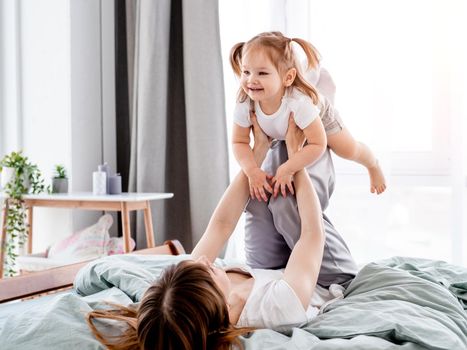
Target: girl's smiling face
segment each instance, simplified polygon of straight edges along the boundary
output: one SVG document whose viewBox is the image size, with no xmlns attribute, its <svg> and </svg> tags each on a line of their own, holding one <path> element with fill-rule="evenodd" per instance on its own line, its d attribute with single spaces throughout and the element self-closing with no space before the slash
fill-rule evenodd
<svg viewBox="0 0 467 350">
<path fill-rule="evenodd" d="M 259 102 L 262 109 L 265 113 L 270 114 L 274 113 L 280 107 L 282 96 L 284 95 L 286 86 L 284 79 L 266 54 L 259 48 L 252 48 L 246 52 L 242 59 L 240 82 L 242 88 L 249 97 L 254 101 Z"/>
</svg>

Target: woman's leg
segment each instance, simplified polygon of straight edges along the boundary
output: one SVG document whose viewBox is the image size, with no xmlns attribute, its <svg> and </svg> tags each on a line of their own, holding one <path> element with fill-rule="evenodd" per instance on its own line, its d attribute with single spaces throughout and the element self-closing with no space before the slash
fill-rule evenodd
<svg viewBox="0 0 467 350">
<path fill-rule="evenodd" d="M 322 263 L 318 279 L 318 283 L 322 286 L 327 287 L 334 283 L 341 284 L 345 284 L 355 276 L 358 270 L 355 262 L 353 259 L 349 249 L 344 240 L 334 227 L 329 219 L 323 213 L 323 218 L 325 234 L 325 243 Z M 268 207 L 273 217 L 275 229 L 280 233 L 287 244 L 289 249 L 292 249 L 300 237 L 301 224 L 296 201 L 295 196 L 289 195 L 285 198 L 281 196 L 270 200 Z"/>
<path fill-rule="evenodd" d="M 282 236 L 275 228 L 272 215 L 268 208 L 268 203 L 255 200 L 250 200 L 247 205 L 245 211 L 245 250 L 247 263 L 250 267 L 257 268 L 282 268 L 286 266 L 291 250 Z M 281 142 L 274 140 L 271 146 L 262 165 L 262 169 L 269 174 L 275 174 L 278 166 L 287 160 L 287 156 L 286 149 L 281 147 Z"/>
<path fill-rule="evenodd" d="M 286 198 L 279 196 L 275 198 L 270 198 L 269 203 L 251 201 L 247 207 L 247 223 L 245 231 L 245 247 L 251 261 L 268 261 L 270 265 L 274 265 L 275 259 L 285 266 L 291 251 L 300 236 L 300 227 L 301 223 L 295 197 L 289 194 Z M 318 279 L 318 283 L 323 286 L 328 286 L 333 283 L 344 284 L 352 279 L 357 271 L 357 267 L 344 240 L 333 226 L 327 217 L 323 215 L 326 238 L 322 265 Z M 307 169 L 318 196 L 323 210 L 328 206 L 329 200 L 334 188 L 334 168 L 329 150 L 328 149 L 320 159 Z M 287 150 L 284 142 L 274 142 L 263 164 L 263 168 L 266 172 L 274 173 L 278 166 L 287 160 Z M 272 247 L 272 255 L 264 252 L 271 247 Z"/>
<path fill-rule="evenodd" d="M 272 215 L 268 208 L 268 204 L 264 202 L 253 199 L 247 205 L 245 213 L 245 252 L 247 265 L 253 268 L 272 269 L 284 268 L 286 266 L 291 250 L 281 234 L 276 230 Z"/>
</svg>

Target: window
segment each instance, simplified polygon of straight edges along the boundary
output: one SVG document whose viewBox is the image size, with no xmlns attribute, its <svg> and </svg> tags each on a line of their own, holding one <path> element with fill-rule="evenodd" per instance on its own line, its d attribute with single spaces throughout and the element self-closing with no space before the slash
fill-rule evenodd
<svg viewBox="0 0 467 350">
<path fill-rule="evenodd" d="M 416 0 L 377 1 L 366 0 L 292 1 L 291 0 L 254 2 L 254 7 L 248 3 L 220 1 L 221 38 L 224 56 L 228 125 L 232 124 L 231 117 L 237 84 L 228 65 L 228 51 L 235 42 L 246 40 L 260 32 L 268 30 L 280 30 L 290 36 L 302 37 L 312 42 L 322 54 L 322 63 L 330 72 L 337 85 L 337 91 L 335 104 L 348 128 L 357 139 L 368 144 L 377 155 L 385 171 L 389 187 L 381 197 L 370 194 L 368 180 L 364 167 L 334 157 L 336 170 L 337 186 L 327 213 L 348 243 L 358 263 L 396 255 L 408 255 L 447 260 L 459 264 L 467 264 L 467 225 L 463 215 L 467 210 L 466 180 L 467 168 L 467 145 L 461 136 L 467 133 L 467 110 L 464 98 L 467 94 L 466 77 L 467 45 L 460 34 L 466 32 L 465 4 L 459 0 L 451 0 L 444 2 Z M 242 227 L 236 235 L 238 251 L 241 247 Z M 232 156 L 232 175 L 239 169 Z"/>
</svg>

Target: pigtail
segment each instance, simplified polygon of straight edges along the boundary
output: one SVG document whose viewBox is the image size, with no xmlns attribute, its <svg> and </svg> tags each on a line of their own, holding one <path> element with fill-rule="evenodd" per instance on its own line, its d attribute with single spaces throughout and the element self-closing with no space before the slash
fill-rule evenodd
<svg viewBox="0 0 467 350">
<path fill-rule="evenodd" d="M 238 77 L 240 77 L 241 73 L 241 67 L 242 51 L 245 44 L 245 42 L 242 42 L 235 44 L 232 48 L 230 52 L 230 63 L 234 72 L 234 74 Z"/>
<path fill-rule="evenodd" d="M 241 68 L 242 52 L 245 45 L 245 42 L 242 42 L 235 44 L 232 48 L 230 52 L 230 63 L 234 73 L 237 77 L 238 78 L 240 78 L 241 74 Z M 245 92 L 240 86 L 237 93 L 237 102 L 242 103 L 247 100 L 248 96 Z"/>
<path fill-rule="evenodd" d="M 298 38 L 292 38 L 289 42 L 295 42 L 300 45 L 304 52 L 307 58 L 307 69 L 314 69 L 318 67 L 319 63 L 320 56 L 318 52 L 313 45 L 305 40 Z M 319 95 L 315 87 L 310 84 L 304 77 L 300 68 L 296 62 L 297 75 L 295 79 L 293 85 L 294 86 L 306 94 L 310 96 L 314 104 L 318 104 L 319 100 Z"/>
<path fill-rule="evenodd" d="M 292 38 L 291 41 L 293 41 L 300 45 L 304 52 L 305 52 L 307 59 L 307 70 L 310 69 L 315 69 L 317 68 L 319 64 L 320 58 L 319 52 L 317 50 L 312 44 L 305 40 L 298 38 Z"/>
<path fill-rule="evenodd" d="M 86 321 L 96 339 L 100 341 L 107 349 L 114 350 L 139 350 L 140 348 L 137 332 L 137 313 L 135 309 L 115 304 L 109 304 L 116 308 L 112 310 L 95 310 L 87 314 Z M 107 335 L 97 329 L 94 321 L 99 319 L 103 319 L 120 321 L 126 324 L 127 328 L 123 334 L 113 336 L 111 335 Z"/>
</svg>

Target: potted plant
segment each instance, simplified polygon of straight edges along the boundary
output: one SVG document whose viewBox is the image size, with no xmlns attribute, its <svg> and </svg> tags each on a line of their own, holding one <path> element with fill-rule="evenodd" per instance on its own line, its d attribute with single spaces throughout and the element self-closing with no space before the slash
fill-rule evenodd
<svg viewBox="0 0 467 350">
<path fill-rule="evenodd" d="M 19 152 L 13 152 L 5 156 L 0 162 L 1 180 L 1 184 L 3 191 L 7 192 L 14 187 L 18 190 L 22 192 L 26 192 L 30 185 L 28 177 L 27 158 L 23 156 L 21 151 Z"/>
<path fill-rule="evenodd" d="M 0 181 L 0 188 L 3 189 L 4 189 L 9 182 L 13 179 L 15 173 L 15 169 L 11 167 L 7 166 L 2 166 L 4 167 L 0 167 L 1 180 Z"/>
<path fill-rule="evenodd" d="M 57 164 L 59 165 L 55 165 L 55 173 L 53 178 L 52 179 L 52 193 L 68 193 L 68 179 L 65 167 L 63 165 Z"/>
<path fill-rule="evenodd" d="M 45 187 L 41 172 L 36 165 L 31 163 L 26 156 L 25 157 L 20 150 L 4 156 L 0 161 L 0 170 L 2 174 L 2 189 L 7 198 L 8 203 L 6 217 L 6 239 L 1 248 L 2 253 L 5 252 L 4 271 L 4 276 L 12 276 L 16 274 L 15 266 L 15 262 L 18 255 L 18 249 L 22 247 L 26 242 L 28 233 L 26 219 L 26 210 L 23 199 L 23 195 L 27 193 L 38 193 L 43 192 Z M 14 169 L 8 170 L 4 173 L 5 169 Z"/>
</svg>

